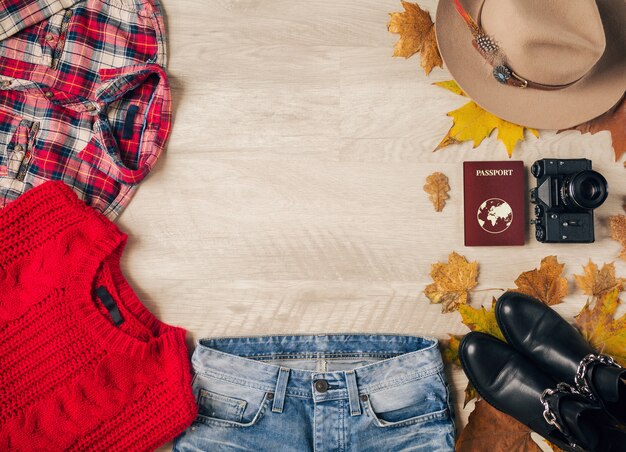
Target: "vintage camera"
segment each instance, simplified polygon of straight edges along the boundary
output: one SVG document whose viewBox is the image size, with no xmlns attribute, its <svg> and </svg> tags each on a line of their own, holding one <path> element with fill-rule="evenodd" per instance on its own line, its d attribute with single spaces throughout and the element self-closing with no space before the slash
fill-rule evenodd
<svg viewBox="0 0 626 452">
<path fill-rule="evenodd" d="M 537 180 L 537 187 L 530 191 L 530 201 L 535 204 L 535 219 L 530 222 L 535 225 L 535 236 L 538 241 L 552 243 L 589 243 L 594 241 L 594 209 L 600 206 L 606 199 L 608 195 L 608 185 L 606 179 L 600 174 L 592 169 L 592 162 L 587 159 L 543 159 L 535 162 L 531 168 L 531 173 Z"/>
</svg>

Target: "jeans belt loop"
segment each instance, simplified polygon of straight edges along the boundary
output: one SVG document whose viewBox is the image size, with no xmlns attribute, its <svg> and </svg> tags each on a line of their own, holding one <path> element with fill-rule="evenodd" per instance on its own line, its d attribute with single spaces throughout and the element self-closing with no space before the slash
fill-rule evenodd
<svg viewBox="0 0 626 452">
<path fill-rule="evenodd" d="M 359 398 L 359 392 L 356 379 L 356 375 L 354 371 L 346 371 L 345 374 L 350 408 L 351 416 L 357 416 L 362 414 Z"/>
<path fill-rule="evenodd" d="M 288 380 L 290 372 L 290 368 L 281 367 L 278 376 L 273 401 L 272 412 L 281 413 L 283 412 L 283 410 L 286 392 Z"/>
</svg>

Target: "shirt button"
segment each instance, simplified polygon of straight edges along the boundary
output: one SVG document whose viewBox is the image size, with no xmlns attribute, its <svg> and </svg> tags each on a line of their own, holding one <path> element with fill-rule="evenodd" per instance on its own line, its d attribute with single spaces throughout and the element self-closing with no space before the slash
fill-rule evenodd
<svg viewBox="0 0 626 452">
<path fill-rule="evenodd" d="M 46 98 L 50 99 L 54 97 L 54 93 L 50 91 L 46 91 L 48 92 L 44 92 L 46 93 L 44 94 Z"/>
<path fill-rule="evenodd" d="M 92 112 L 96 110 L 96 107 L 93 105 L 88 105 L 86 108 L 86 109 L 88 112 Z"/>
<path fill-rule="evenodd" d="M 15 152 L 22 152 L 23 150 L 23 146 L 18 144 L 18 145 L 15 146 L 14 149 Z"/>
<path fill-rule="evenodd" d="M 12 82 L 9 80 L 5 80 L 1 82 L 1 85 L 3 88 L 7 88 L 11 86 Z"/>
<path fill-rule="evenodd" d="M 48 33 L 47 35 L 46 33 L 45 39 L 46 41 L 50 41 L 54 40 L 54 35 L 52 33 Z"/>
<path fill-rule="evenodd" d="M 314 386 L 317 392 L 324 393 L 329 389 L 329 385 L 327 381 L 325 380 L 317 380 L 314 382 Z"/>
</svg>

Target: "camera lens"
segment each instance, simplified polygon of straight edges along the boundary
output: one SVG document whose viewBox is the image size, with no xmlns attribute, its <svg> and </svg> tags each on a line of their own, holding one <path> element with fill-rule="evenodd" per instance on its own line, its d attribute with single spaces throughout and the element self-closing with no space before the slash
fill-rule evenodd
<svg viewBox="0 0 626 452">
<path fill-rule="evenodd" d="M 595 171 L 587 170 L 578 173 L 565 182 L 565 187 L 564 199 L 565 203 L 573 207 L 588 210 L 594 209 L 600 206 L 606 199 L 608 195 L 608 184 L 606 180 L 602 175 Z"/>
<path fill-rule="evenodd" d="M 543 174 L 543 167 L 540 161 L 537 161 L 532 164 L 531 169 L 531 174 L 536 178 L 540 178 Z"/>
</svg>

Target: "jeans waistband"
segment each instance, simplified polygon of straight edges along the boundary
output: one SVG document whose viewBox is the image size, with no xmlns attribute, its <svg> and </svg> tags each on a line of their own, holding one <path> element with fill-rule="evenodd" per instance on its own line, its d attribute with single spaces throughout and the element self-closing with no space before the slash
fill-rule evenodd
<svg viewBox="0 0 626 452">
<path fill-rule="evenodd" d="M 269 392 L 280 390 L 286 395 L 319 399 L 348 398 L 349 392 L 358 389 L 358 394 L 367 394 L 428 377 L 441 371 L 443 365 L 436 338 L 396 335 L 354 335 L 264 336 L 259 337 L 207 338 L 198 340 L 192 361 L 196 373 Z M 350 370 L 321 372 L 291 368 L 286 365 L 277 365 L 266 361 L 293 359 L 327 359 L 332 360 L 360 358 L 358 357 L 381 359 L 373 363 L 360 366 Z M 314 389 L 316 380 L 325 380 L 327 387 L 322 395 Z"/>
</svg>

